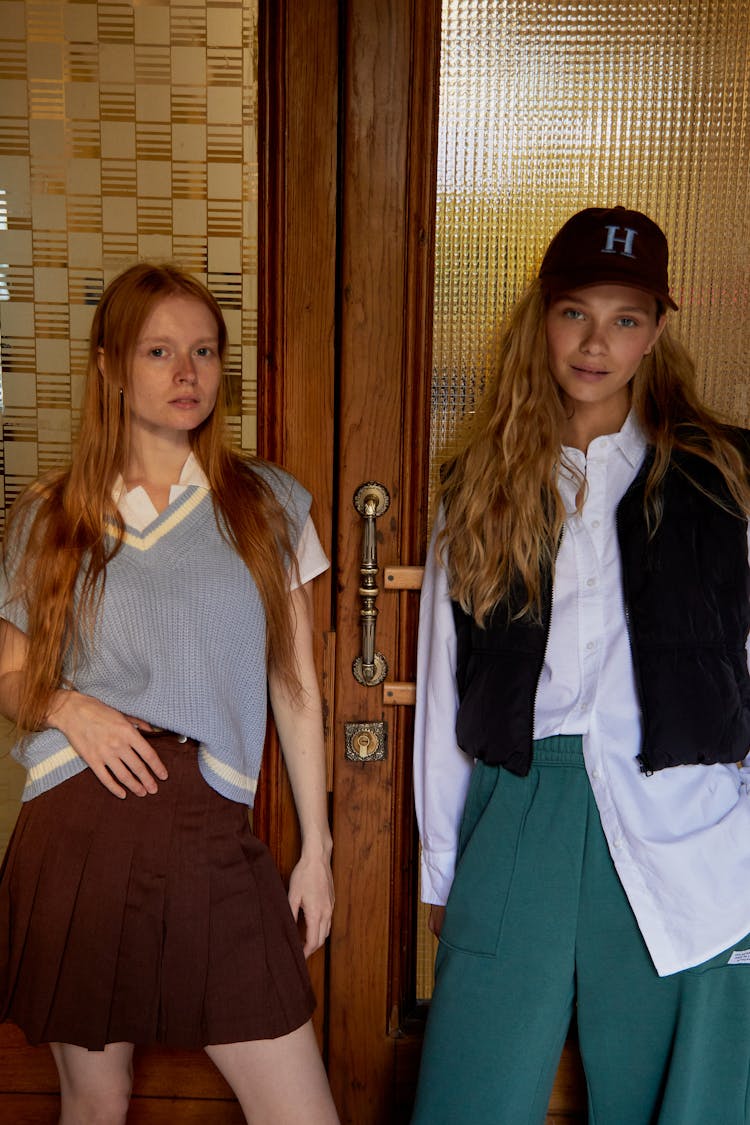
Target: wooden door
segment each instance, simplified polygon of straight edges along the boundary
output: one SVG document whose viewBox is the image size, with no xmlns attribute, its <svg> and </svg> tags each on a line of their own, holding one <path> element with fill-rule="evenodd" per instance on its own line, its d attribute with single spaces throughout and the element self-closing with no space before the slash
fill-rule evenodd
<svg viewBox="0 0 750 1125">
<path fill-rule="evenodd" d="M 316 604 L 327 716 L 337 905 L 326 973 L 315 965 L 316 986 L 327 1002 L 318 1017 L 341 1120 L 361 1124 L 405 1120 L 417 1057 L 411 1027 L 409 954 L 414 921 L 414 838 L 410 774 L 410 714 L 387 705 L 383 685 L 364 687 L 352 675 L 352 663 L 360 651 L 360 580 L 362 521 L 351 501 L 361 483 L 379 480 L 390 494 L 390 509 L 376 522 L 379 577 L 376 647 L 388 661 L 388 681 L 413 678 L 417 596 L 383 591 L 382 568 L 423 558 L 426 529 L 426 425 L 431 314 L 431 240 L 439 35 L 439 2 L 360 0 L 289 3 L 264 5 L 261 60 L 264 138 L 261 168 L 263 209 L 264 294 L 261 313 L 261 449 L 293 470 L 316 496 L 315 518 L 335 566 L 317 585 Z M 295 845 L 286 828 L 292 816 L 272 755 L 260 822 L 284 868 L 291 864 Z M 378 724 L 385 748 L 364 761 L 346 742 L 354 724 Z"/>
</svg>

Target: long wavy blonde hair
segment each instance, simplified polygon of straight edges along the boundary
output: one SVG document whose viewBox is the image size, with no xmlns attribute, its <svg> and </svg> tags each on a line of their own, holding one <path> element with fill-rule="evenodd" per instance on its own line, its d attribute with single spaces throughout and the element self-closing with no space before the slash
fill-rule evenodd
<svg viewBox="0 0 750 1125">
<path fill-rule="evenodd" d="M 546 301 L 540 281 L 535 281 L 516 304 L 502 338 L 495 376 L 460 440 L 459 450 L 442 465 L 440 492 L 446 523 L 437 540 L 438 555 L 447 564 L 451 596 L 482 626 L 498 603 L 513 600 L 518 616 L 538 617 L 545 573 L 552 569 L 565 518 L 565 509 L 556 484 L 566 417 L 560 391 L 549 369 L 545 325 Z M 649 355 L 643 359 L 631 383 L 632 407 L 655 454 L 646 485 L 646 517 L 652 533 L 661 518 L 660 485 L 675 449 L 694 454 L 717 468 L 733 501 L 746 514 L 750 509 L 750 489 L 746 466 L 728 428 L 700 402 L 695 389 L 695 369 L 689 354 L 666 327 Z M 518 603 L 519 588 L 525 592 Z"/>
<path fill-rule="evenodd" d="M 118 477 L 125 474 L 129 444 L 129 412 L 127 408 L 133 353 L 144 323 L 159 301 L 174 295 L 193 297 L 206 306 L 216 322 L 222 375 L 216 406 L 208 418 L 189 435 L 191 447 L 210 484 L 218 525 L 250 569 L 257 584 L 267 618 L 268 660 L 292 692 L 299 688 L 289 607 L 288 561 L 293 558 L 287 519 L 267 482 L 253 468 L 253 460 L 234 451 L 228 444 L 225 424 L 230 385 L 224 365 L 228 334 L 222 311 L 212 294 L 196 279 L 176 266 L 141 262 L 128 268 L 108 285 L 95 312 L 91 329 L 79 435 L 70 466 L 40 478 L 19 497 L 10 513 L 4 551 L 7 571 L 12 575 L 11 597 L 22 599 L 28 615 L 28 655 L 17 719 L 18 729 L 29 731 L 41 726 L 52 692 L 61 686 L 64 658 L 78 653 L 83 638 L 90 637 L 106 579 L 106 564 L 120 549 L 124 526 L 112 493 Z M 25 544 L 19 559 L 8 548 L 17 535 Z M 101 351 L 107 359 L 102 372 L 98 362 Z"/>
</svg>

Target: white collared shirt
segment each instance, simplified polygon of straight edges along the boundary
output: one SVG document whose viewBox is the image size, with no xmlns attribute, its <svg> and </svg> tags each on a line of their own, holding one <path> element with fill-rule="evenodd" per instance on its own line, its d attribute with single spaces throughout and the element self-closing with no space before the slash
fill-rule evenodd
<svg viewBox="0 0 750 1125">
<path fill-rule="evenodd" d="M 595 439 L 586 453 L 567 447 L 563 453 L 586 477 L 587 491 L 582 513 L 575 513 L 576 481 L 563 469 L 558 483 L 568 515 L 556 564 L 549 638 L 536 698 L 534 738 L 566 733 L 582 735 L 585 764 L 614 864 L 660 976 L 701 963 L 750 933 L 750 768 L 727 765 L 673 767 L 645 777 L 639 770 L 640 717 L 625 617 L 615 519 L 617 505 L 636 475 L 647 445 L 632 412 L 619 433 Z M 455 631 L 445 572 L 435 561 L 434 536 L 427 560 L 421 600 L 415 740 L 415 795 L 422 842 L 422 897 L 426 902 L 445 903 L 453 877 L 458 831 L 473 763 L 459 750 L 454 736 L 457 706 Z"/>
<path fill-rule="evenodd" d="M 126 524 L 137 531 L 142 531 L 158 518 L 158 512 L 145 488 L 139 485 L 128 491 L 122 478 L 118 476 L 113 491 L 114 499 Z M 328 569 L 329 563 L 318 537 L 312 519 L 308 516 L 299 538 L 296 552 L 299 574 L 299 583 L 292 581 L 292 588 L 304 584 Z M 182 469 L 177 483 L 171 486 L 168 501 L 171 505 L 190 485 L 209 491 L 209 482 L 194 455 L 191 451 Z"/>
</svg>

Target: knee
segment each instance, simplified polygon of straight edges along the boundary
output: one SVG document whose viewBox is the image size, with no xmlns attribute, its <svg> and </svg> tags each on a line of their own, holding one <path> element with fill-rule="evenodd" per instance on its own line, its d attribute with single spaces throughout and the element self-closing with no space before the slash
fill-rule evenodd
<svg viewBox="0 0 750 1125">
<path fill-rule="evenodd" d="M 125 1125 L 130 1101 L 132 1082 L 124 1077 L 110 1084 L 94 1088 L 83 1085 L 73 1084 L 63 1086 L 60 1125 Z"/>
</svg>

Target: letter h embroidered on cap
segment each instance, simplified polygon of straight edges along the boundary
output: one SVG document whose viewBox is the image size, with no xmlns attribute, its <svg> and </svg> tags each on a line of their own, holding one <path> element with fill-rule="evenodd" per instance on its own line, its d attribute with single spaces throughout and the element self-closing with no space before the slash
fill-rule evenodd
<svg viewBox="0 0 750 1125">
<path fill-rule="evenodd" d="M 606 243 L 601 252 L 614 254 L 619 253 L 627 257 L 635 258 L 633 251 L 633 245 L 637 230 L 630 228 L 620 228 L 616 226 L 606 226 L 607 236 Z M 622 243 L 622 249 L 618 250 L 615 243 Z M 624 236 L 617 233 L 621 230 L 624 230 Z"/>
</svg>

